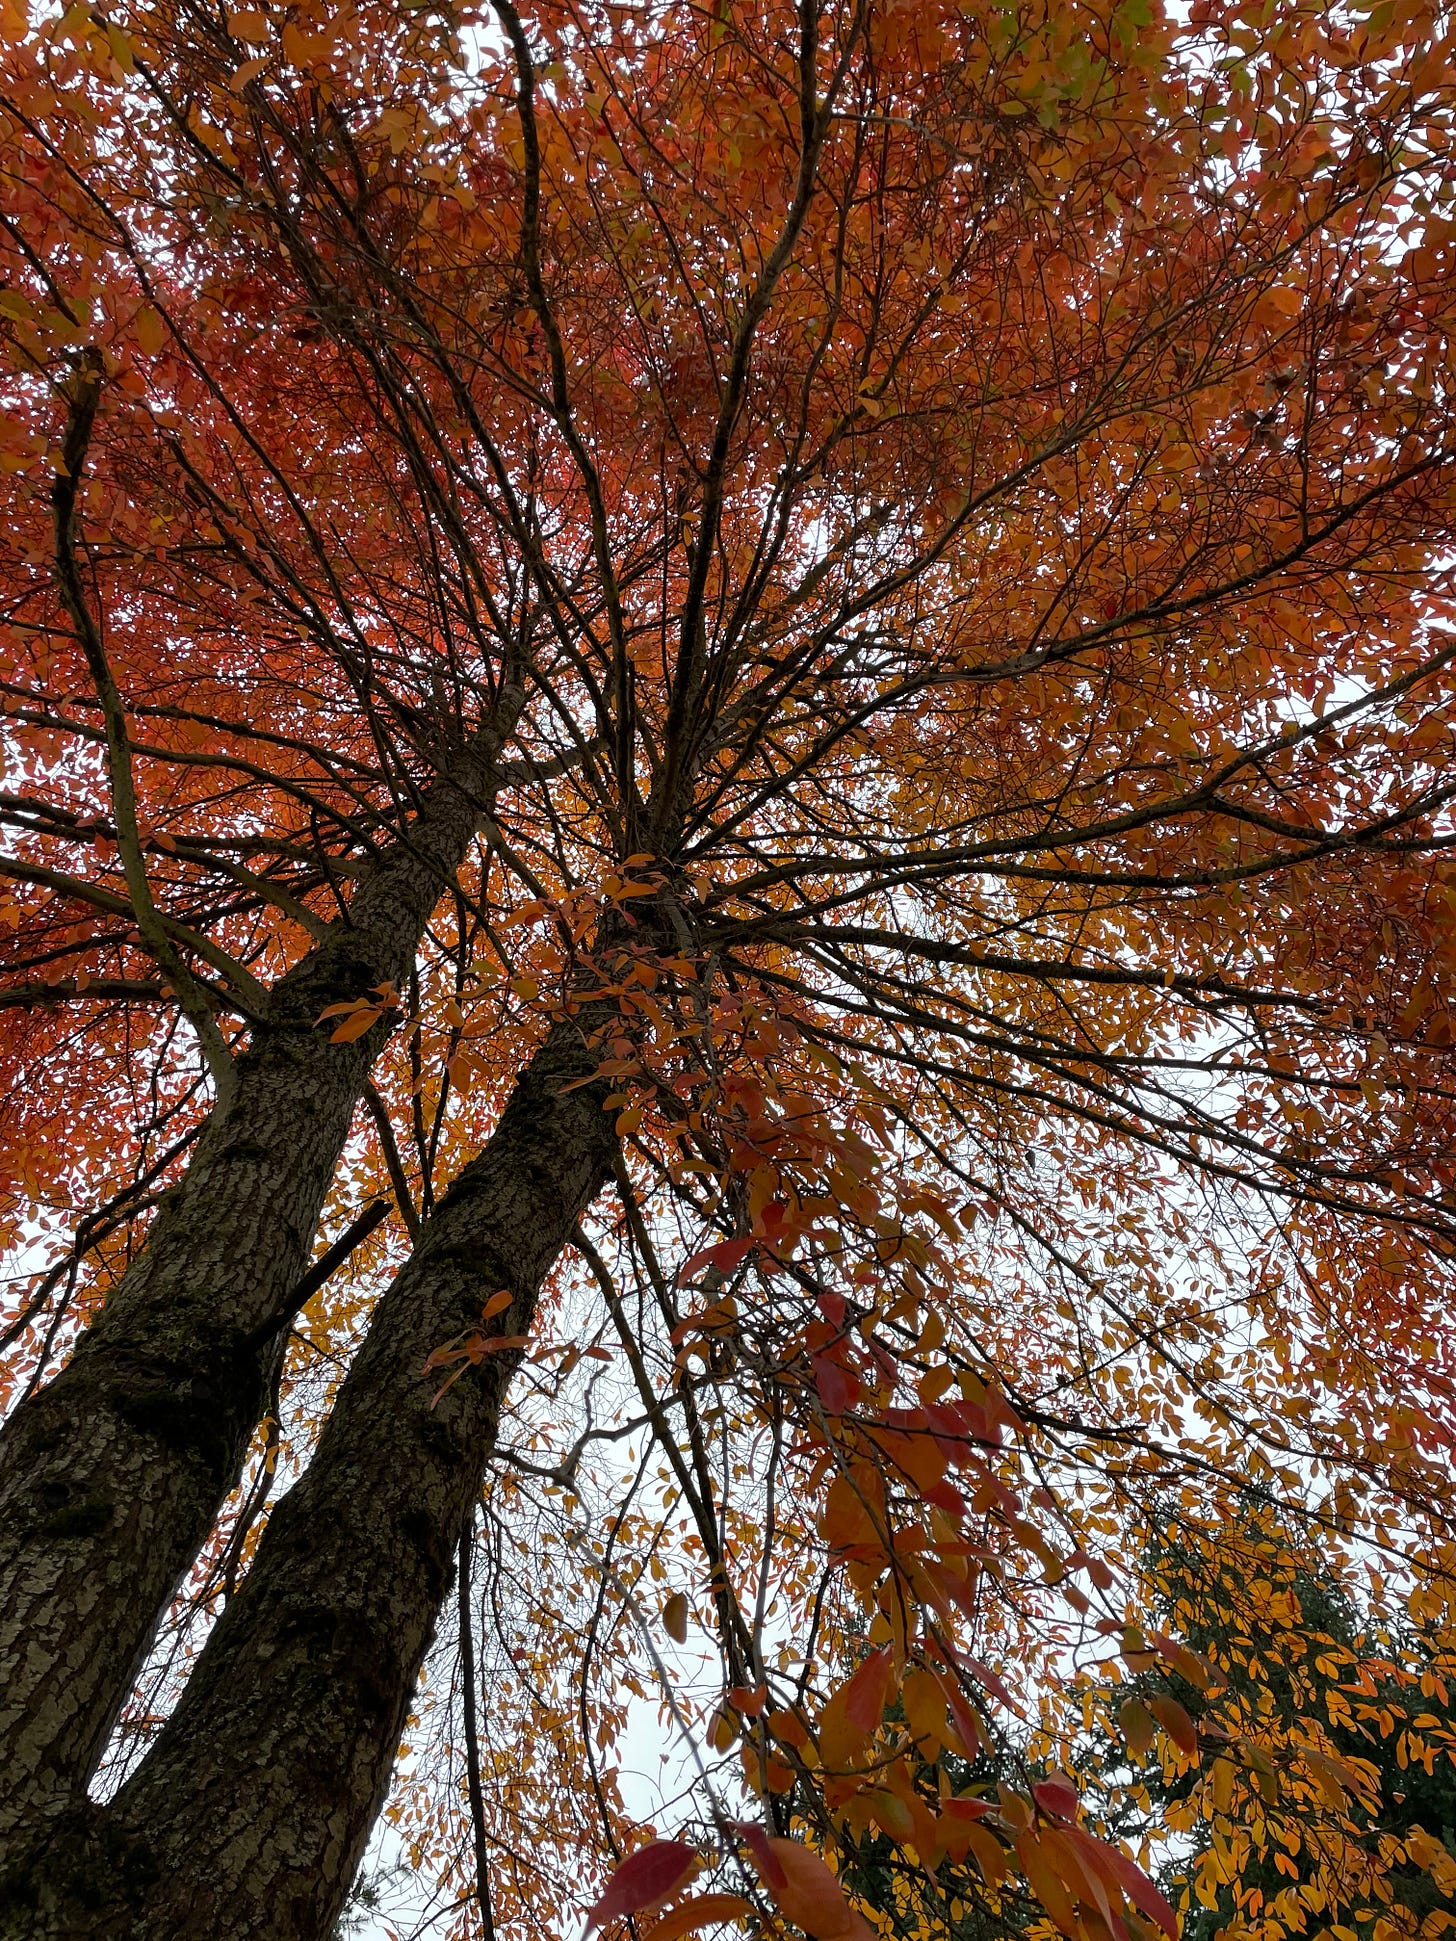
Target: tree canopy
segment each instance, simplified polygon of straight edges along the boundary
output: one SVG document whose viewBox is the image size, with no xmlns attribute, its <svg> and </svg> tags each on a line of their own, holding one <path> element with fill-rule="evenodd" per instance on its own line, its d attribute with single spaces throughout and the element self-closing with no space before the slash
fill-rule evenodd
<svg viewBox="0 0 1456 1941">
<path fill-rule="evenodd" d="M 1075 1941 L 1137 1941 L 1176 1922 L 1086 1749 L 1115 1728 L 1135 1763 L 1156 1745 L 1229 1853 L 1297 1826 L 1296 1890 L 1237 1903 L 1241 1936 L 1431 1941 L 1451 1923 L 1440 1829 L 1388 1827 L 1332 1689 L 1425 1764 L 1450 1757 L 1456 994 L 1456 194 L 1453 18 L 1430 0 L 1194 0 L 533 1 L 0 5 L 1 374 L 0 1235 L 7 1247 L 0 1447 L 0 1935 L 325 1937 L 383 1808 L 441 1895 L 439 1932 L 526 1937 L 631 1922 L 639 1941 L 789 1926 L 824 1941 L 1041 1923 Z M 1322 1663 L 1319 1625 L 1277 1575 L 1357 1598 L 1366 1637 L 1404 1641 L 1378 1676 L 1352 1646 L 1271 1709 L 1249 1700 L 1249 1653 Z M 1216 1572 L 1244 1658 L 1230 1666 L 1157 1559 L 1246 1543 L 1251 1501 L 1277 1532 L 1278 1572 Z M 682 1789 L 646 1814 L 623 1748 L 656 1715 Z M 1398 1722 L 1381 1685 L 1418 1658 L 1435 1710 Z M 894 1907 L 859 1892 L 891 1843 Z M 1148 1687 L 1127 1729 L 1117 1655 Z"/>
</svg>

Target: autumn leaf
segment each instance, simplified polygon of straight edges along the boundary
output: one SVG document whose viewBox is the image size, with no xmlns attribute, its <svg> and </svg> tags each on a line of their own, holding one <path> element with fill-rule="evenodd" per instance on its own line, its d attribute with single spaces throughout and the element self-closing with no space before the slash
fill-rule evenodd
<svg viewBox="0 0 1456 1941">
<path fill-rule="evenodd" d="M 1078 1793 L 1074 1782 L 1064 1776 L 1055 1776 L 1048 1780 L 1035 1783 L 1032 1788 L 1033 1797 L 1040 1808 L 1054 1818 L 1066 1821 L 1075 1820 L 1078 1807 Z"/>
<path fill-rule="evenodd" d="M 1144 1758 L 1154 1743 L 1157 1722 L 1146 1704 L 1137 1699 L 1130 1699 L 1123 1702 L 1119 1712 L 1119 1726 L 1129 1749 L 1135 1758 Z"/>
<path fill-rule="evenodd" d="M 1172 1941 L 1176 1941 L 1178 1930 L 1177 1918 L 1170 1904 L 1139 1867 L 1110 1842 L 1097 1839 L 1081 1829 L 1069 1828 L 1065 1835 L 1085 1858 L 1089 1867 L 1111 1886 L 1117 1887 L 1140 1912 L 1159 1927 Z"/>
<path fill-rule="evenodd" d="M 693 1897 L 672 1909 L 644 1930 L 644 1941 L 680 1941 L 680 1936 L 751 1916 L 753 1911 L 752 1904 L 740 1896 L 729 1893 L 710 1893 Z"/>
<path fill-rule="evenodd" d="M 1147 1708 L 1183 1752 L 1193 1754 L 1198 1750 L 1199 1738 L 1197 1727 L 1179 1702 L 1168 1695 L 1151 1696 L 1147 1702 Z"/>
<path fill-rule="evenodd" d="M 618 1916 L 634 1914 L 664 1899 L 684 1883 L 698 1866 L 700 1857 L 696 1849 L 681 1840 L 654 1841 L 630 1854 L 613 1872 L 600 1895 L 587 1911 L 587 1927 L 597 1927 Z"/>
<path fill-rule="evenodd" d="M 330 1042 L 340 1044 L 355 1042 L 370 1030 L 383 1014 L 378 1007 L 360 1006 L 349 1009 L 349 1013 L 331 1034 Z"/>
<path fill-rule="evenodd" d="M 679 1272 L 679 1280 L 684 1281 L 708 1266 L 726 1274 L 741 1264 L 758 1243 L 750 1237 L 744 1239 L 721 1242 L 699 1250 L 690 1256 Z"/>
<path fill-rule="evenodd" d="M 820 1856 L 796 1842 L 768 1835 L 758 1828 L 745 1825 L 739 1828 L 765 1887 L 783 1917 L 817 1941 L 871 1941 L 873 1931 L 847 1900 L 839 1882 Z"/>
</svg>

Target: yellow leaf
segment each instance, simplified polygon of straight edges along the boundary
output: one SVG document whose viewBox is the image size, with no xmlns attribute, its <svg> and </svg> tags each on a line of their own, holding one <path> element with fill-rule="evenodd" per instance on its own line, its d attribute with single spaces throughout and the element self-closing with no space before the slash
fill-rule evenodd
<svg viewBox="0 0 1456 1941">
<path fill-rule="evenodd" d="M 902 1703 L 910 1729 L 918 1743 L 930 1746 L 933 1752 L 943 1746 L 949 1729 L 945 1696 L 934 1674 L 918 1668 L 908 1674 L 902 1690 Z"/>
<path fill-rule="evenodd" d="M 143 304 L 135 314 L 134 325 L 137 341 L 142 351 L 148 355 L 155 355 L 164 347 L 167 335 L 164 323 L 158 312 L 151 305 Z"/>
</svg>

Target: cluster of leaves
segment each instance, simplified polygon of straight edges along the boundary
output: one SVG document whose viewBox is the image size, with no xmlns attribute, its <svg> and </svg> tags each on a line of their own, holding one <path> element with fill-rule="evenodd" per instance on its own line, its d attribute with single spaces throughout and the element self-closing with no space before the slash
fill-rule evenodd
<svg viewBox="0 0 1456 1941">
<path fill-rule="evenodd" d="M 1222 1677 L 1215 1697 L 1181 1684 L 1191 1721 L 1184 1746 L 1164 1741 L 1164 1759 L 1145 1765 L 1158 1733 L 1149 1709 L 1146 1674 L 1134 1671 L 1105 1697 L 1128 1750 L 1119 1761 L 1116 1739 L 1103 1738 L 1095 1755 L 1111 1774 L 1131 1756 L 1141 1783 L 1117 1802 L 1124 1827 L 1152 1818 L 1174 1837 L 1163 1883 L 1187 1902 L 1186 1933 L 1197 1936 L 1226 1932 L 1274 1936 L 1307 1930 L 1312 1918 L 1337 1937 L 1400 1931 L 1408 1921 L 1424 1934 L 1440 1935 L 1456 1920 L 1456 1872 L 1449 1849 L 1456 1822 L 1456 1730 L 1448 1646 L 1402 1622 L 1386 1635 L 1363 1623 L 1352 1589 L 1295 1543 L 1263 1504 L 1250 1500 L 1222 1532 L 1216 1549 L 1202 1532 L 1184 1536 L 1174 1510 L 1150 1546 L 1149 1573 L 1160 1583 L 1167 1616 L 1218 1665 Z"/>
<path fill-rule="evenodd" d="M 693 1758 L 694 1842 L 639 1844 L 595 1906 L 605 1923 L 682 1893 L 691 1854 L 717 1853 L 733 1879 L 644 1932 L 779 1917 L 819 1937 L 1048 1922 L 1071 1941 L 1125 1941 L 1174 1922 L 1111 1804 L 1066 1780 L 1106 1721 L 1111 1642 L 1149 1685 L 1123 1701 L 1129 1754 L 1163 1753 L 1167 1822 L 1209 1811 L 1193 1897 L 1268 1941 L 1308 1928 L 1436 1932 L 1401 1870 L 1447 1864 L 1408 1827 L 1372 1834 L 1369 1759 L 1347 1736 L 1384 1725 L 1401 1672 L 1290 1607 L 1278 1685 L 1239 1598 L 1330 1555 L 1383 1560 L 1373 1623 L 1419 1623 L 1438 1686 L 1450 1653 L 1456 985 L 1453 387 L 1452 22 L 1438 7 L 1111 4 L 622 7 L 593 0 L 486 14 L 300 0 L 284 8 L 80 7 L 22 24 L 4 81 L 4 679 L 3 1237 L 17 1250 L 6 1402 L 30 1392 L 143 1244 L 148 1217 L 195 1147 L 208 1100 L 193 999 L 232 1049 L 506 691 L 525 693 L 511 755 L 480 786 L 480 831 L 398 983 L 346 989 L 317 1022 L 336 1043 L 380 1046 L 329 1220 L 393 1212 L 301 1311 L 254 1460 L 123 1723 L 129 1760 L 254 1551 L 274 1470 L 304 1465 L 376 1296 L 550 1031 L 578 1028 L 610 1081 L 619 1169 L 552 1279 L 530 1340 L 502 1332 L 503 1296 L 429 1358 L 440 1399 L 495 1354 L 524 1352 L 477 1538 L 478 1596 L 432 1666 L 391 1814 L 470 1922 L 534 1933 L 635 1835 L 612 1752 L 654 1694 Z M 61 423 L 95 346 L 106 400 L 81 512 L 86 577 L 132 729 L 138 832 L 122 826 L 93 675 L 57 598 L 52 510 Z M 1219 1631 L 1146 1543 L 1151 1507 L 1173 1502 L 1192 1553 L 1218 1553 L 1251 1485 L 1281 1511 L 1281 1563 L 1218 1578 Z M 827 1868 L 894 1852 L 892 1906 L 853 1906 Z M 465 1644 L 475 1673 L 468 1714 L 448 1655 Z M 1445 1749 L 1413 1711 L 1404 1756 Z"/>
</svg>

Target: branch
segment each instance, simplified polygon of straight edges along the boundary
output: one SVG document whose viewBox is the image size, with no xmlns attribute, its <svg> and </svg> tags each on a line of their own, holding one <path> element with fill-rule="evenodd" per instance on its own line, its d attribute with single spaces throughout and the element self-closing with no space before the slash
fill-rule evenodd
<svg viewBox="0 0 1456 1941">
<path fill-rule="evenodd" d="M 421 1232 L 421 1223 L 409 1186 L 387 1108 L 376 1086 L 366 1078 L 363 1095 L 365 1104 L 375 1123 L 393 1190 L 412 1245 L 418 1245 Z"/>
<path fill-rule="evenodd" d="M 632 755 L 634 726 L 631 676 L 619 586 L 612 557 L 605 501 L 597 468 L 577 428 L 571 405 L 565 349 L 545 285 L 540 250 L 541 155 L 535 105 L 536 72 L 525 30 L 512 0 L 492 0 L 511 45 L 517 78 L 516 110 L 523 143 L 524 179 L 520 229 L 520 258 L 531 302 L 546 342 L 551 376 L 551 413 L 570 452 L 586 492 L 594 556 L 601 581 L 612 654 L 611 698 L 616 706 L 613 757 L 629 849 L 636 842 L 632 832 L 638 806 Z"/>
<path fill-rule="evenodd" d="M 0 1010 L 32 1008 L 81 1001 L 123 1001 L 164 1002 L 167 994 L 161 981 L 107 977 L 91 979 L 84 983 L 75 978 L 63 979 L 54 983 L 34 982 L 0 988 Z"/>
<path fill-rule="evenodd" d="M 488 1844 L 484 1812 L 477 1715 L 476 1673 L 471 1605 L 471 1556 L 474 1533 L 475 1505 L 472 1500 L 460 1538 L 458 1577 L 458 1612 L 467 1784 L 474 1848 L 475 1870 L 474 1896 L 480 1918 L 483 1941 L 496 1941 L 489 1880 Z"/>
<path fill-rule="evenodd" d="M 108 773 L 121 861 L 133 915 L 142 941 L 174 986 L 180 1007 L 194 1030 L 215 1083 L 218 1105 L 225 1110 L 235 1091 L 236 1075 L 232 1057 L 215 1017 L 211 999 L 176 953 L 151 896 L 137 822 L 134 778 L 123 703 L 112 677 L 99 628 L 86 600 L 76 554 L 76 530 L 79 487 L 95 421 L 103 370 L 100 351 L 89 346 L 81 357 L 69 388 L 69 405 L 60 461 L 52 487 L 56 573 L 61 599 L 86 658 L 105 722 Z"/>
<path fill-rule="evenodd" d="M 51 868 L 8 856 L 0 856 L 0 877 L 44 887 L 58 895 L 86 903 L 111 915 L 129 918 L 135 923 L 137 914 L 128 898 L 82 879 Z M 188 945 L 234 987 L 239 995 L 236 1006 L 247 1018 L 255 1019 L 266 1011 L 269 995 L 263 986 L 241 965 L 207 937 L 161 912 L 153 912 L 164 934 Z M 221 994 L 215 994 L 217 1002 L 223 1002 Z"/>
</svg>

